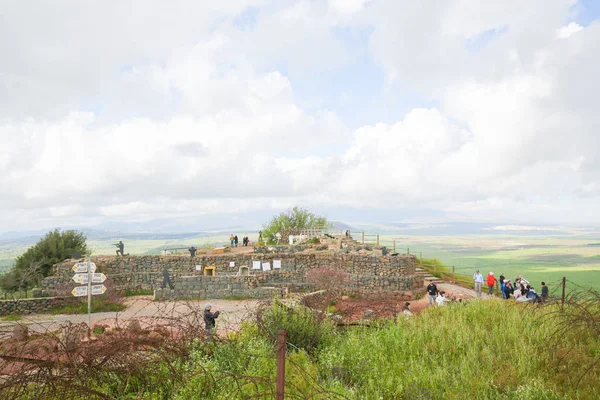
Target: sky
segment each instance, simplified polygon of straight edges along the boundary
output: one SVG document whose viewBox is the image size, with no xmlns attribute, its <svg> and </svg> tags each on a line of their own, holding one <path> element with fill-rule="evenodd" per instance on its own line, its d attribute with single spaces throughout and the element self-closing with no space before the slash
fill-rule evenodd
<svg viewBox="0 0 600 400">
<path fill-rule="evenodd" d="M 298 204 L 341 221 L 433 222 L 448 221 L 594 224 L 600 221 L 600 78 L 600 2 L 593 0 L 507 0 L 500 2 L 465 0 L 284 0 L 172 1 L 126 0 L 105 2 L 6 0 L 0 8 L 0 232 L 64 227 L 125 226 L 130 223 L 158 229 L 164 222 L 193 224 L 247 224 Z"/>
</svg>

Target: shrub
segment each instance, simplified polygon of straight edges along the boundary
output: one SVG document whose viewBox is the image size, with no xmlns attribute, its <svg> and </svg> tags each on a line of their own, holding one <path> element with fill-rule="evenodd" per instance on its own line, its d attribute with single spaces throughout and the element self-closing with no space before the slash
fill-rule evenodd
<svg viewBox="0 0 600 400">
<path fill-rule="evenodd" d="M 281 328 L 287 330 L 288 336 L 288 341 L 295 349 L 302 349 L 306 351 L 310 354 L 320 347 L 325 346 L 332 341 L 336 333 L 334 323 L 328 319 L 320 318 L 318 314 L 304 307 L 289 307 L 274 299 L 269 306 L 258 313 L 258 322 L 259 330 L 275 344 L 277 333 Z"/>
</svg>

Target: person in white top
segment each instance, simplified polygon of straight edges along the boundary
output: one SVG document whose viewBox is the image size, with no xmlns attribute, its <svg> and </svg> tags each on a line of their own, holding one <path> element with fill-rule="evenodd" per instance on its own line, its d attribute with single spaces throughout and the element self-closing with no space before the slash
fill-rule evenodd
<svg viewBox="0 0 600 400">
<path fill-rule="evenodd" d="M 412 317 L 413 315 L 409 308 L 410 304 L 409 302 L 406 302 L 403 307 L 403 312 L 406 318 Z"/>
<path fill-rule="evenodd" d="M 481 298 L 482 296 L 481 290 L 484 279 L 479 270 L 477 270 L 473 277 L 475 288 L 476 294 L 478 298 Z"/>
<path fill-rule="evenodd" d="M 440 306 L 444 306 L 447 300 L 445 297 L 445 292 L 440 292 L 437 297 L 436 300 L 437 305 Z"/>
</svg>

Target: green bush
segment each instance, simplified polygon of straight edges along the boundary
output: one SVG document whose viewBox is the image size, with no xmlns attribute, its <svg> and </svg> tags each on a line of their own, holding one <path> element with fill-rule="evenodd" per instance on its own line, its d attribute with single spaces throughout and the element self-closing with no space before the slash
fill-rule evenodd
<svg viewBox="0 0 600 400">
<path fill-rule="evenodd" d="M 335 325 L 332 321 L 313 311 L 304 307 L 289 307 L 277 300 L 273 300 L 270 307 L 266 308 L 262 314 L 259 325 L 265 335 L 274 343 L 276 339 L 277 333 L 280 329 L 287 329 L 288 341 L 293 348 L 302 349 L 310 353 L 321 346 L 325 346 L 332 341 L 336 334 Z"/>
</svg>

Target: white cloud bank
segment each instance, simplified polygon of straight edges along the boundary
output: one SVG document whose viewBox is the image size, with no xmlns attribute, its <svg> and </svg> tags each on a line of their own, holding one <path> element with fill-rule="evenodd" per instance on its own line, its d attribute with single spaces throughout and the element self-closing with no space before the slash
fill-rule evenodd
<svg viewBox="0 0 600 400">
<path fill-rule="evenodd" d="M 107 220 L 146 220 L 161 217 L 192 217 L 233 209 L 239 213 L 255 210 L 277 209 L 299 203 L 311 206 L 400 209 L 423 208 L 441 211 L 447 219 L 564 222 L 596 222 L 600 220 L 599 110 L 600 23 L 583 27 L 571 21 L 573 1 L 555 0 L 504 3 L 452 1 L 444 2 L 376 1 L 329 2 L 293 1 L 238 1 L 214 5 L 204 2 L 175 2 L 167 8 L 160 2 L 119 2 L 119 6 L 97 5 L 94 10 L 75 2 L 41 6 L 39 18 L 30 14 L 27 2 L 14 2 L 5 8 L 0 30 L 0 164 L 0 231 L 70 224 L 89 225 Z M 436 106 L 416 107 L 392 123 L 378 122 L 352 129 L 335 110 L 305 111 L 298 104 L 294 88 L 304 84 L 290 81 L 287 70 L 321 71 L 352 63 L 352 52 L 339 37 L 339 31 L 370 27 L 368 52 L 385 73 L 387 84 L 404 86 Z M 353 95 L 345 87 L 338 95 Z"/>
</svg>

